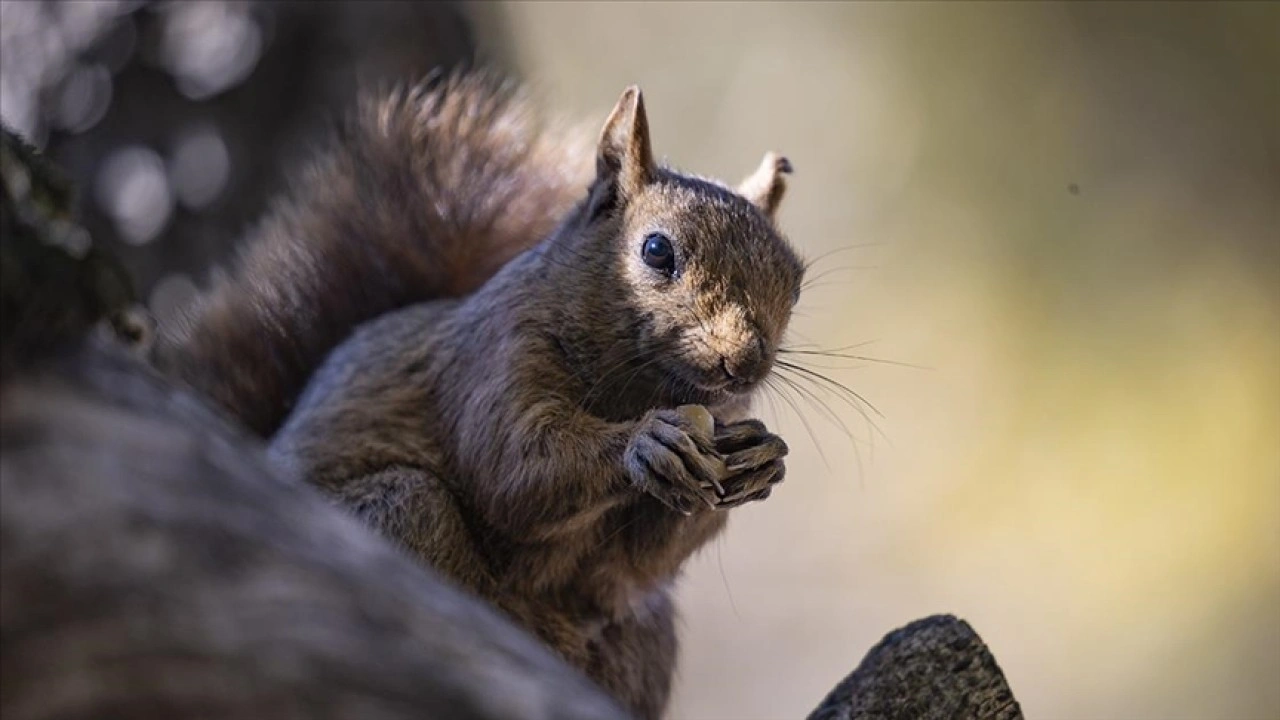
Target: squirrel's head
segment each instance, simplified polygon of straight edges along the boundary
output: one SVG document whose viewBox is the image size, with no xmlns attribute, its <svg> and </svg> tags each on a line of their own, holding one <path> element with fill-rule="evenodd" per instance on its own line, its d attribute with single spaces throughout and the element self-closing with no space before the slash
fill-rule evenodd
<svg viewBox="0 0 1280 720">
<path fill-rule="evenodd" d="M 597 175 L 587 203 L 585 222 L 596 229 L 588 234 L 615 258 L 611 293 L 622 287 L 628 333 L 640 335 L 641 346 L 654 353 L 663 373 L 683 381 L 693 399 L 707 402 L 751 391 L 772 369 L 777 349 L 799 295 L 805 267 L 773 221 L 791 168 L 787 159 L 769 152 L 760 167 L 736 188 L 658 167 L 653 158 L 644 103 L 638 87 L 627 88 L 601 131 L 597 153 Z"/>
</svg>

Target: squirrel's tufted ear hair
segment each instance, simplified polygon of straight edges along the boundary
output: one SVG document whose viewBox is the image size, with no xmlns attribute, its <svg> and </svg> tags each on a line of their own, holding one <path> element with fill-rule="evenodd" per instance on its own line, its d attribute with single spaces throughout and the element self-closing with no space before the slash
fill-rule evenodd
<svg viewBox="0 0 1280 720">
<path fill-rule="evenodd" d="M 738 192 L 758 207 L 772 219 L 775 214 L 786 189 L 786 185 L 784 175 L 792 173 L 792 166 L 786 158 L 773 152 L 767 152 L 757 170 L 739 185 Z"/>
<path fill-rule="evenodd" d="M 597 174 L 602 179 L 615 179 L 622 196 L 634 195 L 657 174 L 651 148 L 648 124 L 640 88 L 633 85 L 626 89 L 606 122 L 600 136 L 597 155 Z"/>
</svg>

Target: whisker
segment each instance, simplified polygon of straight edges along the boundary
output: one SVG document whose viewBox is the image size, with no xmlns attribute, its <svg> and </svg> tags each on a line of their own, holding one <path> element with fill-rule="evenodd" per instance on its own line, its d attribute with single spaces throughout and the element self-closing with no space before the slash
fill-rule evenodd
<svg viewBox="0 0 1280 720">
<path fill-rule="evenodd" d="M 934 370 L 935 368 L 904 362 L 859 355 L 841 353 L 836 351 L 814 350 L 801 350 L 789 348 L 779 348 L 777 352 L 783 354 L 818 356 L 856 361 L 885 364 L 921 370 Z"/>
<path fill-rule="evenodd" d="M 861 395 L 853 391 L 842 384 L 812 370 L 784 361 L 778 361 L 778 367 L 786 371 L 797 373 L 796 379 L 804 379 L 830 392 L 835 392 L 836 396 L 862 416 L 869 426 L 887 442 L 889 440 L 877 423 L 870 416 L 864 406 L 883 419 L 884 415 Z"/>
<path fill-rule="evenodd" d="M 642 517 L 641 513 L 633 513 L 632 518 L 627 521 L 611 532 L 606 536 L 595 546 L 594 550 L 598 551 Z"/>
<path fill-rule="evenodd" d="M 818 397 L 814 391 L 805 386 L 805 383 L 812 384 L 814 388 L 828 392 L 832 391 L 806 376 L 800 375 L 793 379 L 789 379 L 788 384 L 796 388 L 797 394 L 802 393 L 811 398 L 810 403 L 819 405 L 827 411 L 829 419 L 841 429 L 849 439 L 853 449 L 860 479 L 864 475 L 865 469 L 860 444 L 865 442 L 871 451 L 871 459 L 874 460 L 874 435 L 869 433 L 866 440 L 856 436 L 830 407 Z M 869 428 L 873 428 L 878 432 L 876 424 L 863 410 L 855 405 L 850 405 L 857 411 Z M 849 404 L 846 398 L 839 398 Z"/>
<path fill-rule="evenodd" d="M 792 398 L 787 395 L 783 388 L 769 384 L 769 387 L 775 391 L 780 399 L 781 399 L 790 407 L 802 424 L 809 436 L 825 467 L 831 471 L 831 466 L 822 448 L 822 446 L 807 419 L 805 415 L 799 409 Z M 776 376 L 781 378 L 781 374 Z"/>
<path fill-rule="evenodd" d="M 858 243 L 844 246 L 827 251 L 815 257 L 803 260 L 803 266 L 806 271 L 825 259 L 841 253 L 878 246 L 887 245 L 885 242 L 869 242 L 867 243 Z"/>
<path fill-rule="evenodd" d="M 619 396 L 625 396 L 632 383 L 645 371 L 657 364 L 661 357 L 660 352 L 653 352 L 651 357 L 632 370 L 618 391 Z M 645 405 L 652 406 L 655 402 L 657 393 L 651 394 L 651 399 Z"/>
<path fill-rule="evenodd" d="M 802 373 L 839 391 L 847 396 L 854 398 L 881 418 L 885 418 L 884 414 L 863 396 L 837 381 L 809 368 L 790 362 L 778 360 L 779 365 L 790 370 Z"/>
<path fill-rule="evenodd" d="M 842 352 L 866 346 L 877 342 L 875 339 L 861 342 L 835 348 L 820 348 L 814 343 L 807 341 L 801 344 L 794 344 L 788 343 L 782 346 L 788 351 L 795 351 L 804 348 L 809 348 L 819 350 L 823 352 Z M 799 333 L 793 329 L 788 329 L 788 335 L 793 334 L 807 340 Z"/>
<path fill-rule="evenodd" d="M 854 434 L 835 411 L 820 397 L 810 389 L 796 380 L 779 375 L 785 382 L 795 390 L 797 394 L 803 397 L 809 405 L 823 412 L 828 420 L 840 430 L 849 440 L 854 452 L 860 477 L 864 471 L 861 452 L 858 444 L 863 441 Z M 868 442 L 869 446 L 874 450 L 874 442 Z M 866 420 L 870 425 L 870 419 Z"/>
<path fill-rule="evenodd" d="M 822 413 L 825 417 L 842 430 L 850 440 L 854 441 L 853 435 L 836 413 L 810 390 L 800 385 L 794 380 L 779 373 L 778 380 L 785 383 L 796 392 L 797 396 Z"/>
<path fill-rule="evenodd" d="M 857 270 L 869 270 L 878 269 L 878 266 L 866 265 L 846 265 L 827 269 L 816 275 L 811 278 L 806 278 L 801 285 L 801 291 L 812 290 L 819 286 L 818 283 L 823 279 L 836 273 Z"/>
<path fill-rule="evenodd" d="M 723 565 L 722 554 L 722 550 L 724 539 L 723 533 L 716 541 L 716 548 L 717 562 L 724 587 L 734 614 L 741 621 L 741 616 L 738 610 L 731 591 Z"/>
</svg>

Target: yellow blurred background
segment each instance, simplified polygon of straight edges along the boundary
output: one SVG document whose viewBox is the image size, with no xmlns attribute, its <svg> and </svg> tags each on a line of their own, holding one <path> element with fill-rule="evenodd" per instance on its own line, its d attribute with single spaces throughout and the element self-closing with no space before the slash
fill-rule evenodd
<svg viewBox="0 0 1280 720">
<path fill-rule="evenodd" d="M 801 717 L 886 631 L 926 614 L 948 611 L 969 620 L 990 645 L 1030 718 L 1280 718 L 1280 126 L 1280 6 L 1275 4 L 575 3 L 514 3 L 477 6 L 486 44 L 521 71 L 552 108 L 602 119 L 624 86 L 635 81 L 645 90 L 656 150 L 684 169 L 737 180 L 770 149 L 788 154 L 796 169 L 780 220 L 798 247 L 828 274 L 806 294 L 793 327 L 793 341 L 878 358 L 924 367 L 813 360 L 880 409 L 879 433 L 834 394 L 818 391 L 839 422 L 801 397 L 765 399 L 760 412 L 793 446 L 787 482 L 768 502 L 742 509 L 723 540 L 696 559 L 681 587 L 683 657 L 673 719 Z"/>
</svg>

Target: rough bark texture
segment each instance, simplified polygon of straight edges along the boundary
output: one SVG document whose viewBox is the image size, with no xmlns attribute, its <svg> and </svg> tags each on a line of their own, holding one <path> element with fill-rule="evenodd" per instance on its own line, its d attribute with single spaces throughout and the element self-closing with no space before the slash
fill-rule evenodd
<svg viewBox="0 0 1280 720">
<path fill-rule="evenodd" d="M 968 623 L 949 615 L 937 615 L 916 621 L 889 634 L 868 653 L 856 670 L 838 685 L 808 718 L 812 720 L 1022 720 L 1022 712 L 992 654 Z"/>
<path fill-rule="evenodd" d="M 0 715 L 8 720 L 105 717 L 156 718 L 623 718 L 624 712 L 586 679 L 484 604 L 443 581 L 306 487 L 289 483 L 269 470 L 259 441 L 218 417 L 201 399 L 175 387 L 127 352 L 115 337 L 89 330 L 130 306 L 130 284 L 109 255 L 81 246 L 67 187 L 33 151 L 5 131 L 2 160 L 3 375 L 0 379 L 0 662 Z M 812 720 L 969 718 L 1015 720 L 1022 714 L 990 652 L 967 624 L 948 615 L 921 620 L 888 635 L 810 716 Z"/>
</svg>

